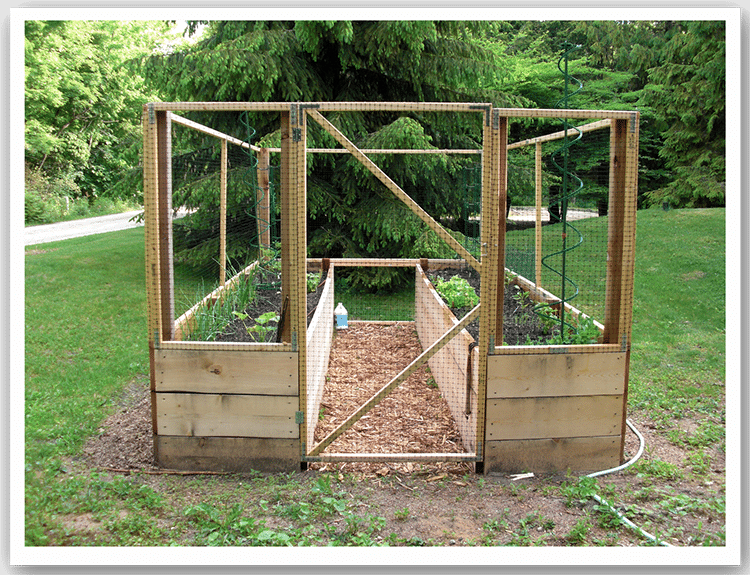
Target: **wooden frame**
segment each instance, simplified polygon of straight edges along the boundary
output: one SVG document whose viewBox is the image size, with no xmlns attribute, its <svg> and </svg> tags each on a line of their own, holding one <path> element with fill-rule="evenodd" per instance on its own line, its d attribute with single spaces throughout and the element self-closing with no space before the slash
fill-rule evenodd
<svg viewBox="0 0 750 575">
<path fill-rule="evenodd" d="M 484 472 L 498 471 L 582 469 L 620 463 L 623 455 L 632 313 L 639 115 L 635 112 L 592 110 L 533 110 L 493 108 L 488 104 L 383 102 L 252 103 L 150 103 L 143 108 L 145 226 L 147 298 L 154 442 L 157 464 L 184 469 L 296 470 L 307 461 L 475 461 Z M 308 153 L 346 153 L 354 156 L 481 275 L 482 303 L 462 320 L 448 318 L 450 326 L 427 337 L 426 351 L 325 440 L 314 446 L 312 439 L 329 347 L 325 335 L 313 338 L 306 327 L 305 272 L 323 263 L 306 258 L 306 158 Z M 170 122 L 174 122 L 221 139 L 224 159 L 228 142 L 259 151 L 259 186 L 267 187 L 268 155 L 277 149 L 261 149 L 183 118 L 174 111 L 268 111 L 279 114 L 281 131 L 282 297 L 290 309 L 279 344 L 233 344 L 183 341 L 191 326 L 191 310 L 174 321 L 171 230 Z M 561 132 L 508 145 L 508 120 L 514 118 L 560 118 L 597 119 L 578 128 L 584 131 L 610 126 L 610 216 L 605 314 L 600 344 L 575 346 L 502 346 L 502 323 L 507 151 L 516 147 L 535 144 L 539 171 L 541 142 L 560 137 Z M 470 451 L 462 454 L 335 454 L 324 449 L 418 366 L 456 347 L 466 347 L 472 374 L 452 410 L 470 412 L 472 423 L 461 430 Z M 477 260 L 447 233 L 368 157 L 380 153 L 439 153 L 480 154 L 482 159 L 482 255 Z M 323 112 L 369 111 L 475 113 L 484 118 L 482 150 L 361 150 L 323 116 Z M 314 319 L 310 329 L 331 333 L 335 266 L 356 265 L 413 266 L 418 274 L 425 260 L 332 260 L 320 318 Z M 312 150 L 306 147 L 308 116 L 330 133 L 344 148 Z M 548 300 L 554 297 L 540 287 L 541 275 L 537 269 L 534 281 L 519 277 L 516 283 L 535 297 Z M 480 320 L 479 340 L 470 352 L 462 328 L 475 317 Z M 425 303 L 435 296 L 423 279 L 417 297 Z M 238 276 L 227 281 L 207 298 L 221 298 Z M 221 197 L 225 207 L 226 173 L 222 172 Z M 430 259 L 429 266 L 451 265 Z"/>
</svg>

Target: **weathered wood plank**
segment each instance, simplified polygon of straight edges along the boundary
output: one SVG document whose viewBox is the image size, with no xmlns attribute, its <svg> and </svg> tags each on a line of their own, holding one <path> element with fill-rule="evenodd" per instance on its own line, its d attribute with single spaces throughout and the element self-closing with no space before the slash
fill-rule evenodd
<svg viewBox="0 0 750 575">
<path fill-rule="evenodd" d="M 298 359 L 296 353 L 280 353 L 264 351 L 169 350 L 159 349 L 154 352 L 155 368 L 155 391 L 163 392 L 226 393 L 264 395 L 298 395 Z"/>
<path fill-rule="evenodd" d="M 300 471 L 299 439 L 258 438 L 242 437 L 200 437 L 166 436 L 154 436 L 154 444 L 157 465 L 164 468 L 180 470 L 242 472 L 257 471 L 273 473 Z"/>
<path fill-rule="evenodd" d="M 299 438 L 299 425 L 295 423 L 295 414 L 298 409 L 298 396 L 292 396 L 166 393 L 156 393 L 156 405 L 159 435 L 198 436 L 214 437 L 219 436 L 252 437 Z"/>
<path fill-rule="evenodd" d="M 585 473 L 614 467 L 620 464 L 620 435 L 576 438 L 494 441 L 485 443 L 484 466 L 485 473 L 515 473 L 528 471 L 536 473 L 564 472 L 568 470 L 575 473 Z"/>
<path fill-rule="evenodd" d="M 620 433 L 622 411 L 622 395 L 609 395 L 602 396 L 487 399 L 487 425 L 486 440 L 533 439 L 600 436 L 605 435 L 615 435 Z"/>
<path fill-rule="evenodd" d="M 505 356 L 496 355 L 488 357 L 487 398 L 494 398 L 612 395 L 622 395 L 624 387 L 626 353 L 617 353 L 521 355 Z"/>
</svg>

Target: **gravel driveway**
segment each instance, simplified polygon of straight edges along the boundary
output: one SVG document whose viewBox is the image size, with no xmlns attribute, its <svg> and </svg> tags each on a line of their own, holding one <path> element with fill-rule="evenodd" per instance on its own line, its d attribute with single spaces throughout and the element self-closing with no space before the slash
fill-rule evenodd
<svg viewBox="0 0 750 575">
<path fill-rule="evenodd" d="M 24 228 L 24 245 L 26 246 L 63 240 L 143 226 L 143 222 L 139 223 L 130 220 L 143 211 L 137 210 L 123 213 L 36 226 L 28 226 Z M 174 218 L 180 218 L 188 213 L 181 209 Z"/>
<path fill-rule="evenodd" d="M 143 225 L 144 224 L 128 221 L 142 211 L 138 210 L 116 214 L 57 223 L 24 227 L 24 241 L 26 246 L 31 245 L 51 242 L 84 236 L 126 229 Z"/>
</svg>

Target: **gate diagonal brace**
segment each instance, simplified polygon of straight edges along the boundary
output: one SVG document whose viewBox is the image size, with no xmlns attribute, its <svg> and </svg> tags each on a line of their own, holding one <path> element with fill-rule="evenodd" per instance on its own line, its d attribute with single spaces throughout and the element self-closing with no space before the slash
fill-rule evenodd
<svg viewBox="0 0 750 575">
<path fill-rule="evenodd" d="M 471 310 L 460 322 L 456 324 L 428 348 L 356 411 L 309 452 L 308 456 L 317 456 L 327 447 L 341 435 L 353 426 L 358 420 L 372 409 L 390 393 L 446 345 L 462 330 L 478 316 L 481 306 L 481 302 Z"/>
<path fill-rule="evenodd" d="M 478 272 L 481 273 L 480 264 L 470 253 L 399 186 L 386 174 L 363 152 L 358 148 L 317 110 L 308 109 L 307 113 L 324 129 L 355 157 L 395 195 L 413 211 L 421 220 Z"/>
</svg>

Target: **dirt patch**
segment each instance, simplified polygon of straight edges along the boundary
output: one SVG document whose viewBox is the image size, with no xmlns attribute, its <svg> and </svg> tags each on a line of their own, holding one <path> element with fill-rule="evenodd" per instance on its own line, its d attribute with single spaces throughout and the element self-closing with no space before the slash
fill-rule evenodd
<svg viewBox="0 0 750 575">
<path fill-rule="evenodd" d="M 428 463 L 416 464 L 327 463 L 311 465 L 308 471 L 297 475 L 303 499 L 321 475 L 329 476 L 336 491 L 344 493 L 350 509 L 362 518 L 379 517 L 384 521 L 373 541 L 401 545 L 471 545 L 558 546 L 581 545 L 639 546 L 647 542 L 629 529 L 603 526 L 604 517 L 592 501 L 570 502 L 563 493 L 566 486 L 575 484 L 576 477 L 563 474 L 541 474 L 518 480 L 508 474 L 476 475 L 463 464 Z M 685 462 L 689 451 L 669 441 L 664 432 L 639 412 L 628 415 L 647 442 L 641 461 L 646 465 L 661 462 L 673 463 L 680 471 L 680 477 L 659 477 L 638 472 L 638 468 L 597 478 L 603 494 L 634 522 L 652 533 L 656 531 L 673 545 L 698 545 L 706 537 L 715 537 L 724 530 L 724 515 L 704 508 L 724 493 L 725 465 L 723 449 L 710 449 L 713 464 L 704 476 L 692 476 Z M 89 440 L 83 450 L 83 457 L 70 464 L 70 471 L 85 474 L 89 468 L 111 472 L 120 469 L 164 495 L 174 512 L 158 520 L 166 524 L 183 521 L 181 514 L 185 506 L 224 495 L 248 509 L 256 509 L 258 500 L 269 499 L 269 489 L 280 480 L 276 475 L 249 480 L 245 475 L 228 475 L 204 481 L 157 469 L 153 464 L 149 389 L 146 382 L 133 382 L 118 400 L 118 409 L 100 425 L 100 433 Z M 89 514 L 64 516 L 65 528 L 85 541 L 104 529 Z M 346 434 L 333 446 L 344 451 L 349 440 L 363 446 L 370 429 L 362 429 L 350 439 Z M 638 452 L 639 442 L 634 432 L 626 431 L 625 458 L 630 459 Z M 442 445 L 444 431 L 433 432 L 430 439 L 446 451 L 456 435 Z M 285 521 L 269 512 L 263 516 L 271 527 L 283 529 Z M 695 504 L 696 510 L 666 509 L 664 504 L 672 501 L 682 506 Z M 393 415 L 382 414 L 389 424 L 398 425 Z M 342 522 L 340 518 L 325 519 L 335 528 Z M 384 431 L 403 444 L 396 431 Z M 434 407 L 440 400 L 433 397 L 426 400 Z M 374 428 L 372 417 L 362 424 Z M 686 418 L 679 426 L 691 426 Z M 411 414 L 411 420 L 425 416 Z"/>
</svg>

